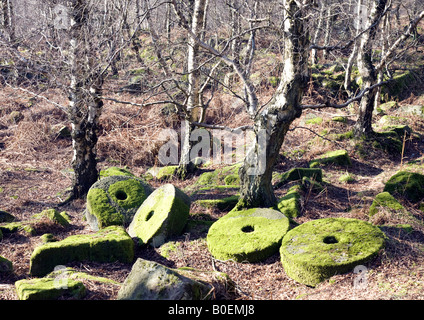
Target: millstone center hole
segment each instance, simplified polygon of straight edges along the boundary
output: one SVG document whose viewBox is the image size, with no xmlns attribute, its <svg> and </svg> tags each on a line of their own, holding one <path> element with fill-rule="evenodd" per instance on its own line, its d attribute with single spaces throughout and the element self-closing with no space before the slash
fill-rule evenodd
<svg viewBox="0 0 424 320">
<path fill-rule="evenodd" d="M 324 238 L 323 241 L 326 244 L 333 244 L 338 243 L 338 240 L 333 236 L 328 236 Z"/>
<path fill-rule="evenodd" d="M 145 221 L 149 221 L 154 214 L 154 211 L 153 210 L 149 212 L 146 216 Z"/>
<path fill-rule="evenodd" d="M 127 195 L 124 191 L 120 190 L 118 190 L 115 195 L 118 200 L 126 200 L 128 196 Z"/>
<path fill-rule="evenodd" d="M 246 233 L 250 233 L 254 231 L 254 227 L 252 226 L 246 226 L 241 229 L 242 231 L 242 232 Z"/>
</svg>

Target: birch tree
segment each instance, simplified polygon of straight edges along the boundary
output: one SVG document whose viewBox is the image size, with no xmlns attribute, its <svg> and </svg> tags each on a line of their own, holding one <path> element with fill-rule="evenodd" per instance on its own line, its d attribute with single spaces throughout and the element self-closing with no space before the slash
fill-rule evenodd
<svg viewBox="0 0 424 320">
<path fill-rule="evenodd" d="M 372 0 L 371 7 L 367 22 L 367 27 L 366 32 L 362 33 L 358 49 L 357 62 L 358 68 L 362 81 L 361 89 L 374 87 L 374 89 L 366 92 L 361 99 L 359 105 L 358 117 L 354 129 L 354 135 L 358 138 L 362 136 L 369 137 L 373 134 L 372 124 L 373 114 L 378 86 L 376 86 L 382 78 L 382 71 L 388 62 L 395 54 L 400 45 L 404 43 L 408 38 L 412 36 L 419 23 L 424 17 L 424 10 L 410 20 L 409 25 L 404 27 L 404 32 L 391 44 L 382 52 L 380 60 L 375 64 L 372 59 L 373 43 L 375 41 L 379 26 L 383 24 L 384 17 L 388 12 L 391 7 L 391 1 L 387 0 Z"/>
</svg>

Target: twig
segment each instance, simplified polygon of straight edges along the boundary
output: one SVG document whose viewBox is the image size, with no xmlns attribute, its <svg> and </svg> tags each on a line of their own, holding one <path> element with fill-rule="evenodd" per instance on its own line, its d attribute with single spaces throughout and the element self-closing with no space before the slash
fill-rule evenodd
<svg viewBox="0 0 424 320">
<path fill-rule="evenodd" d="M 290 129 L 287 131 L 293 131 L 297 129 L 303 129 L 307 130 L 311 132 L 317 136 L 327 141 L 337 144 L 339 146 L 341 146 L 338 142 L 327 138 L 317 133 L 309 128 L 300 126 L 296 126 L 296 127 Z"/>
</svg>

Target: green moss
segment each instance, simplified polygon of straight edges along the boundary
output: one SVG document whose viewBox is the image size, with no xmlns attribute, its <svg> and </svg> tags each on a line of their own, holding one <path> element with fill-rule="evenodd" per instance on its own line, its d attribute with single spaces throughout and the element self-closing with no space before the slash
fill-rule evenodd
<svg viewBox="0 0 424 320">
<path fill-rule="evenodd" d="M 69 296 L 75 299 L 81 299 L 86 293 L 85 287 L 81 282 L 68 279 L 65 286 L 61 286 L 61 282 L 54 279 L 46 278 L 42 278 L 40 279 L 20 280 L 15 283 L 16 290 L 19 300 L 55 300 L 63 296 Z"/>
<path fill-rule="evenodd" d="M 134 256 L 134 242 L 121 226 L 111 226 L 93 234 L 70 236 L 61 241 L 47 243 L 35 248 L 31 256 L 30 263 L 30 272 L 32 276 L 44 276 L 53 270 L 56 265 L 63 265 L 69 262 L 76 261 L 112 262 L 119 261 L 125 263 L 131 263 Z"/>
<path fill-rule="evenodd" d="M 228 185 L 233 185 L 239 183 L 238 172 L 242 164 L 236 164 L 217 169 L 213 171 L 206 172 L 200 175 L 196 182 L 196 186 L 205 186 Z"/>
<path fill-rule="evenodd" d="M 355 179 L 354 175 L 348 172 L 346 172 L 346 173 L 340 176 L 339 178 L 339 182 L 346 183 L 351 183 L 355 181 Z"/>
<path fill-rule="evenodd" d="M 351 161 L 347 151 L 345 150 L 338 150 L 334 151 L 331 151 L 325 154 L 319 158 L 314 160 L 310 162 L 310 168 L 315 168 L 321 165 L 335 164 L 343 166 L 349 166 L 351 165 Z"/>
<path fill-rule="evenodd" d="M 418 203 L 419 201 L 424 199 L 424 175 L 417 173 L 405 171 L 398 172 L 389 179 L 385 185 L 384 191 L 388 192 L 394 196 L 402 196 L 415 203 Z"/>
<path fill-rule="evenodd" d="M 178 168 L 178 166 L 165 166 L 167 167 L 160 168 L 160 169 L 155 177 L 159 180 L 164 180 L 172 178 L 175 174 Z"/>
<path fill-rule="evenodd" d="M 280 81 L 280 78 L 279 77 L 271 76 L 269 79 L 269 83 L 270 83 L 272 87 L 276 88 L 278 85 Z"/>
<path fill-rule="evenodd" d="M 99 189 L 95 188 L 91 188 L 87 196 L 87 208 L 88 212 L 96 218 L 99 230 L 107 226 L 114 225 L 121 225 L 124 223 L 124 219 L 123 214 L 119 212 L 116 208 L 111 205 L 108 197 L 106 191 Z"/>
<path fill-rule="evenodd" d="M 59 269 L 52 272 L 45 276 L 45 278 L 55 279 L 64 279 L 77 280 L 75 281 L 82 280 L 88 280 L 93 282 L 107 284 L 120 285 L 122 284 L 114 280 L 107 278 L 98 276 L 94 276 L 83 272 L 79 272 L 71 268 L 57 268 Z"/>
<path fill-rule="evenodd" d="M 113 202 L 117 204 L 120 207 L 126 209 L 138 208 L 142 203 L 146 197 L 145 195 L 144 186 L 137 180 L 129 179 L 124 181 L 119 181 L 110 185 L 108 191 L 109 196 Z"/>
<path fill-rule="evenodd" d="M 111 176 L 121 175 L 128 176 L 135 176 L 128 170 L 123 168 L 115 167 L 110 167 L 106 169 L 100 171 L 100 178 Z"/>
<path fill-rule="evenodd" d="M 232 211 L 214 223 L 210 228 L 207 237 L 207 241 L 208 249 L 215 258 L 222 260 L 227 260 L 231 259 L 240 262 L 256 262 L 265 259 L 278 251 L 281 240 L 289 228 L 289 219 L 283 214 L 275 210 L 260 208 L 238 211 Z"/>
<path fill-rule="evenodd" d="M 372 216 L 378 213 L 379 209 L 382 208 L 388 208 L 388 209 L 396 211 L 405 210 L 405 209 L 390 193 L 386 192 L 382 192 L 377 195 L 374 200 L 369 210 L 369 215 Z"/>
<path fill-rule="evenodd" d="M 40 239 L 44 245 L 44 243 L 54 242 L 58 241 L 54 235 L 50 233 L 45 233 L 47 234 L 43 234 L 40 238 Z"/>
<path fill-rule="evenodd" d="M 388 96 L 396 99 L 400 97 L 404 96 L 404 93 L 408 92 L 408 96 L 410 91 L 409 89 L 411 85 L 412 84 L 416 82 L 416 80 L 412 72 L 413 71 L 408 70 L 408 71 L 395 74 L 391 82 L 390 82 L 386 85 L 382 87 L 382 95 L 387 94 Z"/>
<path fill-rule="evenodd" d="M 154 191 L 143 203 L 137 211 L 128 229 L 130 235 L 145 244 L 150 244 L 156 247 L 164 243 L 166 239 L 172 236 L 180 234 L 184 228 L 188 218 L 191 201 L 189 197 L 176 187 L 170 184 L 165 184 Z"/>
<path fill-rule="evenodd" d="M 347 122 L 347 118 L 343 116 L 336 116 L 331 119 L 332 121 L 337 122 L 345 123 Z"/>
<path fill-rule="evenodd" d="M 294 218 L 300 216 L 301 204 L 300 202 L 301 200 L 300 186 L 294 186 L 288 190 L 287 194 L 278 201 L 277 206 L 278 210 L 288 217 L 289 218 Z"/>
<path fill-rule="evenodd" d="M 405 125 L 388 125 L 390 126 L 386 126 L 381 129 L 384 132 L 395 132 L 399 138 L 403 138 L 405 136 L 407 137 L 411 135 L 412 134 L 412 130 L 409 126 Z M 392 133 L 391 136 L 393 136 Z"/>
<path fill-rule="evenodd" d="M 388 115 L 384 115 L 379 121 L 380 124 L 383 125 L 407 125 L 409 121 L 408 119 L 404 117 L 400 117 Z"/>
<path fill-rule="evenodd" d="M 239 185 L 240 183 L 240 179 L 238 174 L 230 174 L 226 176 L 224 180 L 225 185 Z"/>
<path fill-rule="evenodd" d="M 318 125 L 322 124 L 323 120 L 324 119 L 320 117 L 317 117 L 310 119 L 305 122 L 305 124 L 310 125 Z"/>
<path fill-rule="evenodd" d="M 354 219 L 342 218 L 324 218 L 310 221 L 300 225 L 289 231 L 283 239 L 280 250 L 282 264 L 287 275 L 298 282 L 313 287 L 334 275 L 351 271 L 356 266 L 365 263 L 377 255 L 380 250 L 384 247 L 385 239 L 384 233 L 376 227 L 366 222 Z"/>
<path fill-rule="evenodd" d="M 71 220 L 69 216 L 66 212 L 60 212 L 55 209 L 47 209 L 45 210 L 44 210 L 40 213 L 33 215 L 33 219 L 36 221 L 46 218 L 51 221 L 58 224 L 63 226 L 67 226 L 69 225 Z"/>
<path fill-rule="evenodd" d="M 14 233 L 22 230 L 29 234 L 30 235 L 35 235 L 35 229 L 30 225 L 32 224 L 21 222 L 10 222 L 12 223 L 7 223 L 0 225 L 0 231 L 2 231 L 4 233 Z"/>
<path fill-rule="evenodd" d="M 216 208 L 219 210 L 230 210 L 237 204 L 239 197 L 240 196 L 235 195 L 233 196 L 228 197 L 221 199 L 215 199 L 197 200 L 196 203 L 201 206 L 205 208 Z"/>
<path fill-rule="evenodd" d="M 177 250 L 180 246 L 180 242 L 170 241 L 169 241 L 160 246 L 159 250 L 159 254 L 163 257 L 167 259 L 170 257 L 170 253 L 174 252 L 178 251 Z"/>
<path fill-rule="evenodd" d="M 341 141 L 351 139 L 354 137 L 353 130 L 343 133 L 339 134 L 336 134 L 332 135 L 332 138 L 337 141 Z"/>
<path fill-rule="evenodd" d="M 276 180 L 275 184 L 274 182 L 274 188 L 278 188 L 289 182 L 294 181 L 301 180 L 305 177 L 308 177 L 316 181 L 321 182 L 322 180 L 322 170 L 319 168 L 293 168 L 281 174 L 278 174 L 274 175 L 274 180 Z"/>
</svg>

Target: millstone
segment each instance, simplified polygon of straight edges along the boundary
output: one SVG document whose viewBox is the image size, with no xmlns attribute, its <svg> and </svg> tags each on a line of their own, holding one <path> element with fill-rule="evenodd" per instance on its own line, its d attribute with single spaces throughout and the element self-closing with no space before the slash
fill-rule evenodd
<svg viewBox="0 0 424 320">
<path fill-rule="evenodd" d="M 92 185 L 87 195 L 87 209 L 85 214 L 89 224 L 95 231 L 113 225 L 128 226 L 137 210 L 150 193 L 154 190 L 142 180 L 131 176 L 119 175 L 117 176 L 109 176 L 101 179 Z"/>
<path fill-rule="evenodd" d="M 240 262 L 256 262 L 267 258 L 273 254 L 277 253 L 282 239 L 289 228 L 289 220 L 285 215 L 278 211 L 272 209 L 262 208 L 256 208 L 252 209 L 239 211 L 232 211 L 214 223 L 209 230 L 207 237 L 207 243 L 210 253 L 216 258 L 222 260 L 227 260 L 231 259 Z"/>
<path fill-rule="evenodd" d="M 348 272 L 354 269 L 354 267 L 365 263 L 377 255 L 380 250 L 384 247 L 385 237 L 383 232 L 378 228 L 366 222 L 357 219 L 341 218 L 325 218 L 307 222 L 296 227 L 288 232 L 283 238 L 280 250 L 282 264 L 287 275 L 298 282 L 313 287 L 328 278 L 334 275 Z"/>
<path fill-rule="evenodd" d="M 139 239 L 143 244 L 150 244 L 156 247 L 164 243 L 166 239 L 172 236 L 180 234 L 185 226 L 188 218 L 191 201 L 189 197 L 183 192 L 171 184 L 165 184 L 154 191 L 143 203 L 138 209 L 131 223 L 128 228 L 128 232 L 131 237 Z"/>
</svg>

